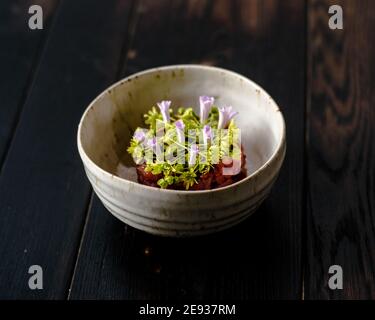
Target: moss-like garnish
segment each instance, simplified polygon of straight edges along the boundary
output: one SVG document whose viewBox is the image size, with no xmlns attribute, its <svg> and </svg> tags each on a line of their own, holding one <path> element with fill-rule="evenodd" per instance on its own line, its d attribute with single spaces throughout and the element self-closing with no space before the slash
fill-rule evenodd
<svg viewBox="0 0 375 320">
<path fill-rule="evenodd" d="M 145 171 L 160 177 L 156 183 L 162 188 L 167 188 L 173 186 L 182 186 L 187 190 L 197 183 L 200 177 L 214 169 L 214 165 L 218 163 L 225 157 L 233 159 L 241 159 L 241 151 L 239 131 L 234 122 L 233 118 L 237 113 L 232 111 L 232 107 L 225 107 L 219 108 L 214 105 L 214 98 L 203 96 L 200 99 L 200 116 L 196 114 L 191 107 L 187 108 L 183 107 L 178 108 L 176 113 L 172 112 L 170 101 L 163 101 L 157 104 L 158 108 L 154 105 L 149 112 L 144 115 L 145 123 L 148 127 L 144 129 L 137 128 L 127 150 L 133 157 L 136 163 L 145 165 Z"/>
</svg>

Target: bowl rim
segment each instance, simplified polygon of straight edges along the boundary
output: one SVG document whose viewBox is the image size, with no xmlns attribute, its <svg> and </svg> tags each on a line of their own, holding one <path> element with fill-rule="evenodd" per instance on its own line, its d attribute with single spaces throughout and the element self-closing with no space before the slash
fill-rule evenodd
<svg viewBox="0 0 375 320">
<path fill-rule="evenodd" d="M 186 195 L 201 194 L 216 192 L 220 192 L 226 190 L 231 189 L 252 179 L 260 174 L 273 162 L 284 146 L 286 146 L 286 130 L 285 121 L 282 113 L 277 104 L 269 93 L 259 85 L 250 79 L 234 71 L 233 71 L 219 67 L 195 64 L 178 64 L 176 65 L 170 65 L 151 68 L 135 73 L 121 79 L 105 89 L 92 100 L 82 115 L 78 126 L 77 137 L 77 143 L 79 154 L 85 166 L 87 162 L 93 167 L 100 172 L 106 177 L 117 180 L 120 183 L 127 183 L 131 185 L 135 185 L 139 188 L 156 192 L 182 194 Z M 160 71 L 176 70 L 174 69 L 198 69 L 218 71 L 237 77 L 250 84 L 268 96 L 271 102 L 270 106 L 277 112 L 281 123 L 281 137 L 274 151 L 264 163 L 255 171 L 241 180 L 227 186 L 208 190 L 183 190 L 165 189 L 148 186 L 143 184 L 122 178 L 105 170 L 95 163 L 86 153 L 82 145 L 81 138 L 82 125 L 87 114 L 94 104 L 106 94 L 127 81 L 131 79 L 138 78 L 143 75 Z"/>
</svg>

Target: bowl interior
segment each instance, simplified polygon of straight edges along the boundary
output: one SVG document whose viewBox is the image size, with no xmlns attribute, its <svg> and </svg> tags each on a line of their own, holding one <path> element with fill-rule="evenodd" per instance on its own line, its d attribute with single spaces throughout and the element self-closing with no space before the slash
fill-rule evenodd
<svg viewBox="0 0 375 320">
<path fill-rule="evenodd" d="M 268 94 L 260 87 L 240 75 L 217 68 L 198 66 L 172 66 L 154 69 L 140 73 L 117 83 L 108 89 L 92 102 L 82 118 L 79 133 L 82 148 L 89 158 L 99 167 L 110 173 L 132 181 L 136 181 L 135 171 L 132 167 L 132 160 L 126 151 L 134 131 L 138 127 L 144 127 L 143 116 L 157 102 L 163 100 L 172 100 L 172 108 L 176 109 L 180 106 L 190 106 L 199 112 L 199 95 L 209 95 L 215 97 L 215 106 L 232 105 L 235 110 L 239 112 L 235 119 L 238 126 L 241 130 L 241 141 L 246 151 L 248 174 L 251 174 L 261 167 L 275 152 L 282 139 L 283 121 L 277 106 Z"/>
</svg>

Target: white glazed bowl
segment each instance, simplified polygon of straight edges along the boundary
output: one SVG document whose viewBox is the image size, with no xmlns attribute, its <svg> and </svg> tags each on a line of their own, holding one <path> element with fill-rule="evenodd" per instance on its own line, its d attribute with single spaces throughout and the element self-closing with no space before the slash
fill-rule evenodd
<svg viewBox="0 0 375 320">
<path fill-rule="evenodd" d="M 251 215 L 267 196 L 278 174 L 285 155 L 285 124 L 279 108 L 270 96 L 260 87 L 250 80 L 236 73 L 219 68 L 196 65 L 177 65 L 151 69 L 138 73 L 116 83 L 99 95 L 89 106 L 83 115 L 78 130 L 78 148 L 87 175 L 95 192 L 107 209 L 116 217 L 127 224 L 141 230 L 154 234 L 166 236 L 192 236 L 211 233 L 231 227 Z M 231 105 L 239 114 L 235 120 L 241 131 L 241 136 L 247 159 L 248 177 L 227 187 L 205 191 L 188 191 L 166 190 L 150 187 L 138 183 L 121 164 L 128 161 L 126 150 L 132 135 L 137 126 L 143 126 L 143 115 L 157 102 L 163 100 L 172 100 L 172 108 L 180 106 L 194 106 L 198 112 L 198 99 L 200 95 L 214 96 L 216 106 Z"/>
</svg>

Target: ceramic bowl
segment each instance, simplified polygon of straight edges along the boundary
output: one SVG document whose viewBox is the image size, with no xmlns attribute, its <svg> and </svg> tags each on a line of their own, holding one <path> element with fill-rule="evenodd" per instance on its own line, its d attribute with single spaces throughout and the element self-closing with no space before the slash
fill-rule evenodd
<svg viewBox="0 0 375 320">
<path fill-rule="evenodd" d="M 193 236 L 211 233 L 228 228 L 239 223 L 251 215 L 267 196 L 277 176 L 283 161 L 286 148 L 284 119 L 277 105 L 267 92 L 250 80 L 234 72 L 214 67 L 195 65 L 175 65 L 147 70 L 128 77 L 111 86 L 98 96 L 88 107 L 81 119 L 78 130 L 78 149 L 88 178 L 95 192 L 109 212 L 122 221 L 135 228 L 154 234 L 166 236 Z M 143 127 L 143 115 L 157 102 L 163 100 L 172 100 L 172 108 L 180 106 L 194 106 L 198 112 L 198 99 L 200 95 L 214 96 L 216 106 L 231 105 L 239 114 L 236 118 L 236 122 L 241 131 L 241 138 L 247 157 L 248 176 L 239 182 L 226 187 L 205 191 L 187 191 L 165 190 L 146 186 L 136 182 L 135 169 L 129 167 L 129 157 L 126 150 L 134 130 L 139 126 Z"/>
</svg>

